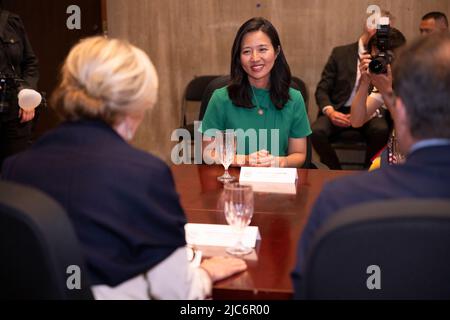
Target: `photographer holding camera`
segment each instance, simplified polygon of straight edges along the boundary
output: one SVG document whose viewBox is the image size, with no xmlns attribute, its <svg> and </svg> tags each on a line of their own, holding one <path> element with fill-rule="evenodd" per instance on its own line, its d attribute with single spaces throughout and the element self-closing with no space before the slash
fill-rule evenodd
<svg viewBox="0 0 450 320">
<path fill-rule="evenodd" d="M 395 51 L 406 43 L 406 39 L 399 30 L 390 27 L 388 18 L 381 18 L 376 34 L 368 41 L 368 49 L 371 53 L 366 53 L 360 56 L 360 66 L 361 78 L 359 86 L 351 106 L 351 125 L 356 128 L 363 126 L 366 122 L 375 117 L 379 114 L 380 110 L 392 110 L 394 104 L 392 82 L 391 65 L 395 58 Z M 395 133 L 392 131 L 388 144 L 389 157 L 387 161 L 391 164 L 400 162 L 401 154 L 396 154 L 395 147 Z"/>
<path fill-rule="evenodd" d="M 26 149 L 30 142 L 32 125 L 31 121 L 34 117 L 35 113 L 35 109 L 41 102 L 41 95 L 35 91 L 39 77 L 38 68 L 38 61 L 33 51 L 30 43 L 27 37 L 23 23 L 18 15 L 7 12 L 0 7 L 0 168 L 4 159 L 8 156 Z"/>
<path fill-rule="evenodd" d="M 315 93 L 316 101 L 319 108 L 319 116 L 312 126 L 311 140 L 314 147 L 320 157 L 320 161 L 332 169 L 341 170 L 339 159 L 333 147 L 333 141 L 347 131 L 359 131 L 367 145 L 365 160 L 365 167 L 369 166 L 372 158 L 387 142 L 389 135 L 389 121 L 382 116 L 371 119 L 360 128 L 352 128 L 350 113 L 350 108 L 358 88 L 361 76 L 359 70 L 360 58 L 367 50 L 368 41 L 375 33 L 377 29 L 370 29 L 365 20 L 364 31 L 357 42 L 334 48 L 323 71 Z M 384 11 L 382 16 L 391 16 L 389 12 Z"/>
</svg>

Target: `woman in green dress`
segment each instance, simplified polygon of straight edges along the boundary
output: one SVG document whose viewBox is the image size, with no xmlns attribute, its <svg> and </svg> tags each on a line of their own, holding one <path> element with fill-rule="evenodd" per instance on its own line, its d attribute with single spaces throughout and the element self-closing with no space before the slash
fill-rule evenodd
<svg viewBox="0 0 450 320">
<path fill-rule="evenodd" d="M 300 91 L 291 88 L 291 73 L 283 51 L 277 31 L 268 20 L 259 17 L 250 19 L 241 26 L 235 38 L 232 50 L 230 81 L 228 85 L 215 91 L 209 102 L 200 130 L 204 135 L 213 139 L 215 132 L 233 129 L 236 133 L 238 142 L 237 147 L 237 154 L 233 162 L 236 165 L 249 165 L 267 167 L 271 166 L 288 167 L 301 167 L 306 157 L 306 138 L 311 132 L 304 101 Z M 213 160 L 215 156 L 214 148 L 209 151 L 205 150 L 204 158 Z M 204 141 L 205 146 L 209 141 Z"/>
</svg>

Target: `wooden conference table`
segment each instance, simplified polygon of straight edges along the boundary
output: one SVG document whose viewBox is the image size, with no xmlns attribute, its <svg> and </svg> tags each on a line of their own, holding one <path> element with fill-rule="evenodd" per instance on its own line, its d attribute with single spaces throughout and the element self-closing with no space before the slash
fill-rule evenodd
<svg viewBox="0 0 450 320">
<path fill-rule="evenodd" d="M 297 243 L 309 215 L 312 205 L 326 182 L 335 178 L 355 173 L 350 171 L 310 170 L 300 169 L 296 195 L 264 193 L 255 193 L 255 200 L 254 214 L 250 225 L 258 226 L 260 231 L 262 240 L 258 242 L 254 253 L 244 257 L 248 266 L 248 270 L 215 284 L 213 292 L 213 299 L 290 299 L 293 293 L 290 277 L 290 273 L 295 263 Z M 218 200 L 224 186 L 216 180 L 223 172 L 223 167 L 217 166 L 195 165 L 172 166 L 176 187 L 189 222 L 219 224 L 227 224 L 223 214 L 218 208 Z M 231 168 L 230 173 L 234 176 L 239 178 L 239 168 Z M 226 255 L 223 248 L 218 248 L 216 254 Z"/>
</svg>

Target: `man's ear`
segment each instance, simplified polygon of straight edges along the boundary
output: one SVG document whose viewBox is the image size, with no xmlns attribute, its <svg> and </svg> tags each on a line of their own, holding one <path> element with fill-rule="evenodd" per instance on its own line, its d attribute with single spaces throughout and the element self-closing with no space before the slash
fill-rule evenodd
<svg viewBox="0 0 450 320">
<path fill-rule="evenodd" d="M 408 111 L 403 101 L 400 97 L 397 97 L 395 105 L 395 109 L 394 118 L 396 134 L 394 134 L 398 137 L 400 149 L 402 153 L 407 154 L 412 146 L 416 141 L 412 134 L 410 127 L 410 120 L 409 116 Z"/>
<path fill-rule="evenodd" d="M 407 114 L 405 106 L 402 99 L 399 97 L 398 96 L 395 102 L 395 111 L 394 118 L 398 121 L 402 123 L 406 123 L 407 121 Z"/>
<path fill-rule="evenodd" d="M 395 126 L 396 133 L 398 133 L 398 135 L 405 136 L 408 134 L 409 130 L 409 119 L 407 111 L 403 101 L 400 97 L 397 97 L 395 103 L 395 107 L 393 115 L 393 118 Z"/>
</svg>

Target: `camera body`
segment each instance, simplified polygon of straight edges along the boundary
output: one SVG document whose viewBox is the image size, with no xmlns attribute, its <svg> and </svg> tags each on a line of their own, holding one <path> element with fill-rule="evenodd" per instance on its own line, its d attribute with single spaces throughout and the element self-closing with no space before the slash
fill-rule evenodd
<svg viewBox="0 0 450 320">
<path fill-rule="evenodd" d="M 11 74 L 0 73 L 0 113 L 8 112 L 12 104 L 13 108 L 15 103 L 17 105 L 17 93 L 23 88 L 22 85 L 23 80 L 20 79 Z"/>
<path fill-rule="evenodd" d="M 392 56 L 390 52 L 390 41 L 389 43 L 390 27 L 389 18 L 385 17 L 381 17 L 379 23 L 377 27 L 376 36 L 376 40 L 375 44 L 379 51 L 378 55 L 372 59 L 369 65 L 370 72 L 374 74 L 378 74 L 387 73 L 387 65 L 392 62 Z"/>
</svg>

